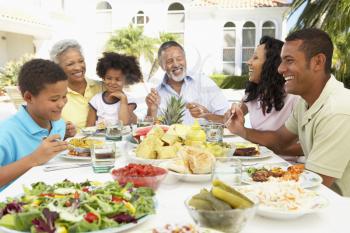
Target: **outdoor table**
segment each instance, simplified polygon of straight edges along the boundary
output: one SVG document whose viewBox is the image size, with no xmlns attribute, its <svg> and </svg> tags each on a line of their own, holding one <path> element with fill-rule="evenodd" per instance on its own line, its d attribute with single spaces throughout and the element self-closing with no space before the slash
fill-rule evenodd
<svg viewBox="0 0 350 233">
<path fill-rule="evenodd" d="M 349 232 L 350 222 L 348 218 L 348 213 L 350 209 L 350 199 L 342 197 L 326 187 L 321 185 L 315 188 L 318 192 L 329 200 L 329 206 L 318 212 L 306 215 L 300 218 L 288 220 L 278 220 L 261 217 L 257 215 L 251 219 L 241 233 L 326 233 Z M 163 226 L 166 224 L 183 224 L 194 223 L 187 211 L 184 202 L 187 198 L 197 193 L 204 187 L 208 188 L 211 186 L 209 181 L 197 183 L 180 181 L 168 175 L 156 192 L 157 205 L 156 214 L 143 223 L 127 231 L 131 232 L 139 230 L 145 230 Z M 23 185 L 28 186 L 35 182 L 42 181 L 46 183 L 51 184 L 67 179 L 76 182 L 82 182 L 87 180 L 100 181 L 111 181 L 113 177 L 108 173 L 97 174 L 93 172 L 92 167 L 84 167 L 45 172 L 44 169 L 46 165 L 33 167 L 7 187 L 4 191 L 0 193 L 0 200 L 4 200 L 7 197 L 13 197 L 18 195 L 23 192 Z M 124 166 L 128 162 L 125 153 L 116 160 L 116 167 Z M 285 161 L 276 155 L 266 159 L 262 160 L 267 163 Z M 73 163 L 71 161 L 60 158 L 55 158 L 48 164 L 67 163 Z M 232 137 L 227 141 L 243 141 L 238 137 Z"/>
</svg>

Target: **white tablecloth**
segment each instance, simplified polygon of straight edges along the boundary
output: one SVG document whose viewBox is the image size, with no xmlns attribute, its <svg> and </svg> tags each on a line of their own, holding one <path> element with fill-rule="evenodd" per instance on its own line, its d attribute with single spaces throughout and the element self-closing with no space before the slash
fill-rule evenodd
<svg viewBox="0 0 350 233">
<path fill-rule="evenodd" d="M 348 217 L 348 213 L 350 209 L 350 199 L 342 197 L 322 185 L 316 189 L 322 195 L 329 199 L 329 206 L 322 211 L 304 216 L 300 218 L 291 220 L 276 220 L 255 216 L 247 225 L 241 233 L 332 233 L 350 232 L 350 221 Z M 158 204 L 157 214 L 144 223 L 128 231 L 131 232 L 138 230 L 150 229 L 154 227 L 162 226 L 168 223 L 193 223 L 193 222 L 186 209 L 184 202 L 188 197 L 199 192 L 202 187 L 210 187 L 210 183 L 188 183 L 177 180 L 169 175 L 163 182 L 156 193 Z M 31 169 L 0 193 L 0 200 L 4 200 L 8 196 L 15 196 L 22 192 L 23 185 L 29 186 L 33 183 L 39 181 L 43 181 L 47 183 L 53 183 L 68 179 L 72 181 L 81 182 L 88 179 L 91 180 L 105 181 L 112 180 L 110 174 L 97 174 L 93 172 L 91 167 L 85 167 L 46 172 L 42 169 L 46 166 L 39 166 Z M 125 154 L 116 160 L 116 167 L 124 166 L 127 163 Z M 49 163 L 71 163 L 71 161 L 60 158 L 56 158 Z M 280 157 L 274 156 L 263 161 L 268 163 L 281 161 Z"/>
</svg>

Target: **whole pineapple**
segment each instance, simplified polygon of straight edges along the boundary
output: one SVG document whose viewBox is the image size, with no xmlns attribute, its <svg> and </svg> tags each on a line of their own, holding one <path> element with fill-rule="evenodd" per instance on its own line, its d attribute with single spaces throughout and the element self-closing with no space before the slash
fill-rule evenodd
<svg viewBox="0 0 350 233">
<path fill-rule="evenodd" d="M 162 110 L 162 114 L 160 118 L 161 123 L 167 125 L 177 124 L 181 124 L 182 123 L 182 119 L 184 115 L 185 111 L 185 104 L 181 96 L 178 98 L 174 96 L 172 96 L 167 102 L 166 108 Z"/>
</svg>

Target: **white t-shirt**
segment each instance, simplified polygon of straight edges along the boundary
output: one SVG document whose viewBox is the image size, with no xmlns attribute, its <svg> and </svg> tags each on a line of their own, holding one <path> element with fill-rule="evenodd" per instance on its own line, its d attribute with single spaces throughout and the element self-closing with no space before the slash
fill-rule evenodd
<svg viewBox="0 0 350 233">
<path fill-rule="evenodd" d="M 117 102 L 113 103 L 106 103 L 103 97 L 103 95 L 107 92 L 101 92 L 97 94 L 90 100 L 89 104 L 96 112 L 97 117 L 97 121 L 102 120 L 113 121 L 118 120 L 118 113 L 120 105 L 120 103 L 118 99 Z M 134 99 L 128 95 L 127 96 L 128 100 L 128 104 L 134 104 L 136 110 L 136 103 Z"/>
</svg>

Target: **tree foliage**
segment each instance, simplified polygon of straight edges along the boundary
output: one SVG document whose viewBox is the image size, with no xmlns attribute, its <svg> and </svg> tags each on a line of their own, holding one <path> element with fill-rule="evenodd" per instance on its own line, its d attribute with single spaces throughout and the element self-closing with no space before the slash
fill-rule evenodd
<svg viewBox="0 0 350 233">
<path fill-rule="evenodd" d="M 333 64 L 336 76 L 339 80 L 343 81 L 346 87 L 350 87 L 350 59 L 348 59 L 350 40 L 350 0 L 294 0 L 291 6 L 290 16 L 305 4 L 305 6 L 297 21 L 296 26 L 292 29 L 295 30 L 311 27 L 317 27 L 329 33 L 335 45 Z"/>
</svg>

